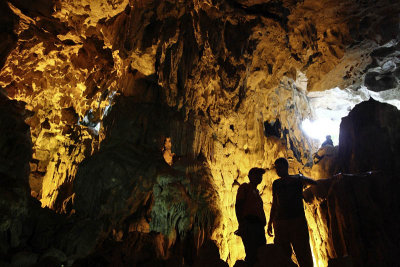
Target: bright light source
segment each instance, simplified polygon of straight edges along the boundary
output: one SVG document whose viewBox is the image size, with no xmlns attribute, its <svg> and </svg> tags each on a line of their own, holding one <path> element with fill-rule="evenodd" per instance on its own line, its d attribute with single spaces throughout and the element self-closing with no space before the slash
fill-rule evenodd
<svg viewBox="0 0 400 267">
<path fill-rule="evenodd" d="M 335 146 L 336 145 L 338 144 L 339 132 L 340 120 L 334 120 L 327 118 L 322 118 L 312 121 L 308 119 L 302 122 L 302 128 L 305 133 L 311 138 L 319 140 L 320 142 L 321 143 L 325 141 L 327 135 L 331 135 L 332 140 Z"/>
<path fill-rule="evenodd" d="M 306 135 L 312 138 L 320 141 L 320 143 L 325 142 L 327 134 L 331 136 L 334 145 L 338 145 L 340 125 L 342 117 L 347 116 L 351 109 L 357 104 L 368 99 L 369 95 L 364 91 L 357 91 L 345 89 L 343 90 L 339 88 L 335 88 L 325 91 L 311 92 L 307 94 L 311 108 L 314 114 L 314 119 L 307 119 L 302 122 L 302 128 Z"/>
<path fill-rule="evenodd" d="M 325 91 L 309 92 L 307 95 L 312 110 L 314 114 L 314 119 L 307 119 L 302 122 L 302 129 L 306 135 L 321 142 L 325 141 L 327 135 L 331 135 L 334 145 L 338 145 L 341 119 L 346 116 L 353 109 L 355 105 L 367 100 L 371 97 L 378 101 L 393 105 L 400 109 L 400 95 L 396 89 L 377 92 L 369 91 L 366 87 L 362 86 L 357 90 L 335 88 Z"/>
</svg>

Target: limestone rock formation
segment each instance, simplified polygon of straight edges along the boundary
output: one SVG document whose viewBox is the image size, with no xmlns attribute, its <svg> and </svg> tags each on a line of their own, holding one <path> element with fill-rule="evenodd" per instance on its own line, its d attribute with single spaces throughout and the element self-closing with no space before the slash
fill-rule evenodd
<svg viewBox="0 0 400 267">
<path fill-rule="evenodd" d="M 195 147 L 186 145 L 195 143 L 194 127 L 180 118 L 180 114 L 175 112 L 168 107 L 157 103 L 140 104 L 136 102 L 134 97 L 118 97 L 117 102 L 104 122 L 105 136 L 98 153 L 84 160 L 80 166 L 75 180 L 74 189 L 75 194 L 74 207 L 77 216 L 104 222 L 103 231 L 107 234 L 112 232 L 116 240 L 124 242 L 137 232 L 143 238 L 153 243 L 159 259 L 168 259 L 174 256 L 171 251 L 176 246 L 192 246 L 194 251 L 200 247 L 204 241 L 209 239 L 217 226 L 220 214 L 218 204 L 219 200 L 207 161 L 199 155 L 194 156 Z M 182 140 L 172 144 L 177 154 L 172 165 L 167 164 L 162 156 L 162 146 L 167 135 L 173 140 Z M 140 255 L 128 255 L 132 260 Z M 159 232 L 162 236 L 156 235 L 149 232 Z"/>
<path fill-rule="evenodd" d="M 0 221 L 0 232 L 8 235 L 8 244 L 4 237 L 1 240 L 1 254 L 5 254 L 9 246 L 15 247 L 19 245 L 22 226 L 20 222 L 27 217 L 29 212 L 28 204 L 29 200 L 29 184 L 27 178 L 29 174 L 29 163 L 32 153 L 31 146 L 30 131 L 29 127 L 23 120 L 33 114 L 25 109 L 25 103 L 19 101 L 7 99 L 4 95 L 0 94 L 0 147 L 1 159 L 0 164 L 1 186 L 0 208 L 2 215 Z"/>
<path fill-rule="evenodd" d="M 40 264 L 47 261 L 71 265 L 113 265 L 163 265 L 178 266 L 198 264 L 202 243 L 209 244 L 209 254 L 216 255 L 210 240 L 218 247 L 220 258 L 231 266 L 245 255 L 240 238 L 234 235 L 237 225 L 233 207 L 238 186 L 247 181 L 247 173 L 254 165 L 268 169 L 259 188 L 268 215 L 272 199 L 271 186 L 276 176 L 271 167 L 276 158 L 283 156 L 289 159 L 292 172 L 301 172 L 319 179 L 328 178 L 337 171 L 352 172 L 398 168 L 398 159 L 389 157 L 398 147 L 397 113 L 375 105 L 356 107 L 355 112 L 343 120 L 340 147 L 331 151 L 319 150 L 320 162 L 312 158 L 319 145 L 302 133 L 301 122 L 315 117 L 307 93 L 336 87 L 358 93 L 366 89 L 372 97 L 394 104 L 399 103 L 399 2 L 388 0 L 371 1 L 259 0 L 122 0 L 108 1 L 9 0 L 0 2 L 0 93 L 9 96 L 1 100 L 1 132 L 4 157 L 1 201 L 7 215 L 0 221 L 3 232 L 1 258 L 7 263 L 23 261 Z M 348 249 L 363 249 L 359 239 L 346 235 L 330 224 L 334 215 L 332 202 L 337 200 L 341 207 L 353 199 L 340 197 L 353 181 L 347 178 L 338 181 L 322 180 L 306 210 L 316 266 L 327 266 L 329 258 L 341 256 L 333 230 L 343 234 L 349 243 Z M 358 265 L 364 252 L 351 254 Z M 23 246 L 13 251 L 15 236 Z M 352 116 L 359 118 L 371 124 L 358 124 Z M 372 185 L 380 179 L 374 176 L 367 179 Z M 382 205 L 371 196 L 371 205 Z M 383 240 L 378 249 L 388 249 Z M 392 183 L 383 179 L 379 187 Z M 387 155 L 374 158 L 374 152 Z M 360 218 L 346 217 L 352 222 Z M 354 183 L 364 180 L 357 176 Z M 388 264 L 392 254 L 387 254 Z"/>
<path fill-rule="evenodd" d="M 395 266 L 398 249 L 396 245 L 399 238 L 398 234 L 397 215 L 399 208 L 398 191 L 400 187 L 398 176 L 399 171 L 397 150 L 400 138 L 392 134 L 399 126 L 399 110 L 389 105 L 370 100 L 356 106 L 342 121 L 339 149 L 336 162 L 336 169 L 345 172 L 334 175 L 332 179 L 320 180 L 317 188 L 312 189 L 318 204 L 314 206 L 321 216 L 327 223 L 327 231 L 331 244 L 329 253 L 332 260 L 329 266 L 336 264 L 354 264 L 354 266 Z"/>
<path fill-rule="evenodd" d="M 400 129 L 400 120 L 398 110 L 392 106 L 383 104 L 373 100 L 370 100 L 355 107 L 348 117 L 344 118 L 341 124 L 341 128 L 339 156 L 343 172 L 349 173 L 354 173 L 370 171 L 378 171 L 391 174 L 395 174 L 400 170 L 399 157 L 397 152 L 400 147 L 400 141 L 396 134 Z"/>
</svg>

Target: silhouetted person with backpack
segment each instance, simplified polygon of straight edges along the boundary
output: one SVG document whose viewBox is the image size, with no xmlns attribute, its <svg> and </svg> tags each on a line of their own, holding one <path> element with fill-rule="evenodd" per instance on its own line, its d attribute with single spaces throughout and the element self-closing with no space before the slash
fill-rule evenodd
<svg viewBox="0 0 400 267">
<path fill-rule="evenodd" d="M 239 229 L 234 233 L 241 236 L 243 242 L 246 254 L 245 260 L 248 266 L 252 267 L 257 260 L 257 254 L 258 248 L 266 244 L 265 231 L 266 219 L 263 206 L 263 202 L 257 189 L 257 185 L 261 183 L 263 174 L 265 173 L 265 170 L 260 168 L 253 168 L 249 171 L 248 176 L 251 183 L 245 183 L 240 186 L 237 193 L 235 208 L 237 220 L 239 224 Z"/>
<path fill-rule="evenodd" d="M 316 185 L 315 181 L 301 175 L 288 175 L 288 161 L 284 158 L 280 158 L 275 161 L 274 167 L 277 174 L 280 178 L 274 181 L 272 186 L 273 200 L 267 232 L 272 238 L 272 225 L 275 233 L 274 242 L 281 250 L 284 255 L 290 259 L 292 254 L 292 245 L 300 267 L 313 267 L 313 262 L 309 240 L 309 235 L 308 228 L 303 205 L 303 190 L 306 185 Z"/>
</svg>

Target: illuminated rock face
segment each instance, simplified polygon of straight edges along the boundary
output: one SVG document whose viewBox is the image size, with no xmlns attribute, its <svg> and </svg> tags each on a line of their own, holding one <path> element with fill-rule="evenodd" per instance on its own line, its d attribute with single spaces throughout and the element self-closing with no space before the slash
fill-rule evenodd
<svg viewBox="0 0 400 267">
<path fill-rule="evenodd" d="M 247 171 L 254 166 L 268 168 L 260 188 L 267 215 L 271 201 L 271 185 L 276 176 L 270 168 L 275 159 L 282 156 L 289 158 L 292 172 L 301 172 L 319 178 L 325 178 L 337 169 L 336 151 L 331 151 L 332 161 L 326 157 L 312 168 L 312 152 L 317 149 L 316 144 L 304 136 L 300 127 L 302 121 L 313 116 L 306 94 L 310 91 L 326 90 L 335 87 L 357 90 L 362 86 L 374 91 L 382 91 L 384 98 L 395 100 L 398 87 L 398 22 L 399 4 L 392 1 L 379 1 L 372 3 L 349 1 L 302 1 L 158 1 L 154 0 L 88 1 L 41 1 L 37 5 L 27 1 L 11 1 L 0 4 L 1 21 L 5 27 L 0 29 L 0 85 L 10 98 L 27 102 L 26 108 L 35 113 L 26 121 L 30 127 L 33 155 L 29 180 L 31 195 L 40 200 L 42 205 L 62 213 L 76 213 L 79 227 L 87 221 L 87 235 L 79 236 L 79 228 L 68 229 L 62 240 L 70 240 L 73 245 L 62 248 L 71 260 L 93 252 L 94 247 L 108 237 L 117 243 L 129 261 L 145 264 L 149 257 L 136 258 L 149 246 L 153 247 L 158 260 L 195 261 L 192 257 L 205 240 L 212 238 L 218 246 L 221 258 L 231 264 L 245 256 L 241 240 L 233 234 L 237 227 L 234 211 L 235 194 L 240 183 L 247 182 Z M 312 242 L 315 261 L 318 266 L 327 266 L 328 257 L 336 257 L 333 246 L 328 240 L 330 232 L 326 214 L 315 206 L 309 205 L 306 210 L 312 233 Z M 106 110 L 110 102 L 115 103 L 108 118 Z M 132 249 L 128 242 L 138 242 L 140 249 Z M 101 126 L 98 135 L 93 129 L 99 122 Z M 268 125 L 276 125 L 273 132 L 266 131 Z M 166 139 L 171 141 L 171 151 L 166 145 Z M 121 96 L 113 100 L 114 92 Z"/>
</svg>

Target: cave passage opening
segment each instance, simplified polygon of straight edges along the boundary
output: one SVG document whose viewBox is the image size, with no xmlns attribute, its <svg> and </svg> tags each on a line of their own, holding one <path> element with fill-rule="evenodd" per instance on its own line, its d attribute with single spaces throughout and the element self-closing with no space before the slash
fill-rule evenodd
<svg viewBox="0 0 400 267">
<path fill-rule="evenodd" d="M 331 136 L 334 145 L 338 145 L 341 119 L 349 114 L 350 111 L 358 104 L 365 101 L 368 101 L 371 97 L 377 101 L 390 104 L 397 107 L 400 111 L 400 94 L 391 91 L 376 92 L 368 90 L 364 85 L 357 90 L 347 88 L 345 89 L 341 89 L 337 87 L 329 90 L 310 92 L 307 94 L 312 112 L 312 118 L 308 118 L 302 121 L 302 125 L 301 126 L 304 133 L 309 137 L 316 140 L 320 144 L 325 141 L 327 135 Z"/>
</svg>

